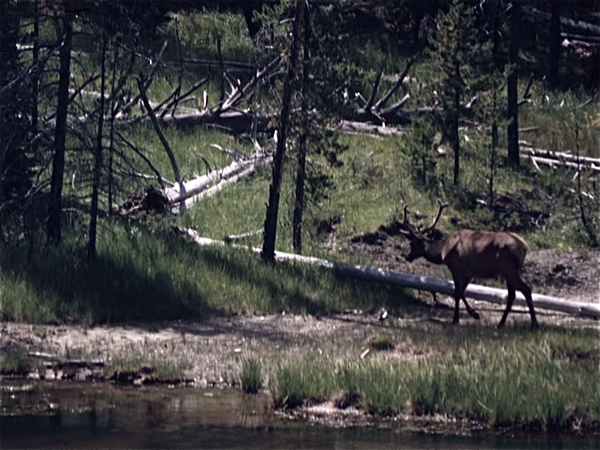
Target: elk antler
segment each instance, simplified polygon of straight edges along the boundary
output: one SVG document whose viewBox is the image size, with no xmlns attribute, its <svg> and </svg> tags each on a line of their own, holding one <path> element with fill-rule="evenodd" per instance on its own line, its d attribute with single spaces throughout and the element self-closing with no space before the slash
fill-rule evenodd
<svg viewBox="0 0 600 450">
<path fill-rule="evenodd" d="M 436 217 L 429 227 L 428 227 L 421 231 L 421 233 L 434 230 L 442 214 L 444 208 L 445 208 L 449 205 L 448 203 L 444 203 L 439 199 L 438 198 L 439 209 Z"/>
<path fill-rule="evenodd" d="M 400 231 L 405 235 L 409 237 L 416 237 L 418 233 L 416 231 L 414 227 L 409 223 L 408 218 L 407 212 L 408 208 L 408 204 L 405 203 L 403 209 L 404 214 L 403 216 L 403 220 Z"/>
</svg>

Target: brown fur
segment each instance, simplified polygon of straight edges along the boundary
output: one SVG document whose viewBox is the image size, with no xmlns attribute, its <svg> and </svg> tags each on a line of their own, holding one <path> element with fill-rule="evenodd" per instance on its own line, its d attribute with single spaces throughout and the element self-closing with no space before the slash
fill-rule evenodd
<svg viewBox="0 0 600 450">
<path fill-rule="evenodd" d="M 469 314 L 476 318 L 480 317 L 467 303 L 464 293 L 466 288 L 473 278 L 492 278 L 500 276 L 506 280 L 508 293 L 507 306 L 498 327 L 504 326 L 507 317 L 512 307 L 516 289 L 520 290 L 525 297 L 528 305 L 533 328 L 538 326 L 531 296 L 531 289 L 521 278 L 520 271 L 525 259 L 528 249 L 526 242 L 516 234 L 505 232 L 460 230 L 448 237 L 436 238 L 430 238 L 421 232 L 417 232 L 408 224 L 405 213 L 405 229 L 404 234 L 411 240 L 411 251 L 405 258 L 410 262 L 417 258 L 422 257 L 435 264 L 445 264 L 451 272 L 455 286 L 455 302 L 454 323 L 459 323 L 459 303 L 462 298 Z M 440 204 L 440 211 L 437 218 L 429 229 L 432 230 L 439 219 L 444 205 Z"/>
</svg>

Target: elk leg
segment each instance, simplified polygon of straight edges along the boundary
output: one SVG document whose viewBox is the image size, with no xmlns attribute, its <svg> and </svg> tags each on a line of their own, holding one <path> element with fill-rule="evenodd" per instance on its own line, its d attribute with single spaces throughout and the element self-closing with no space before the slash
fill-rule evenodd
<svg viewBox="0 0 600 450">
<path fill-rule="evenodd" d="M 480 315 L 468 304 L 466 299 L 464 295 L 463 294 L 462 299 L 464 304 L 466 308 L 469 315 L 475 319 L 479 320 L 480 319 Z"/>
<path fill-rule="evenodd" d="M 507 305 L 502 318 L 499 324 L 498 323 L 498 328 L 500 328 L 504 327 L 507 317 L 512 307 L 515 297 L 515 289 L 511 284 L 507 283 L 508 294 L 507 301 Z"/>
<path fill-rule="evenodd" d="M 536 317 L 535 313 L 532 299 L 531 290 L 527 284 L 526 284 L 520 279 L 519 289 L 523 294 L 527 302 L 531 318 L 531 324 L 532 330 L 539 327 Z"/>
<path fill-rule="evenodd" d="M 479 320 L 480 318 L 479 314 L 469 305 L 464 294 L 466 288 L 472 279 L 468 278 L 464 280 L 464 285 L 463 283 L 461 297 L 469 315 L 475 319 Z"/>
<path fill-rule="evenodd" d="M 454 281 L 455 289 L 454 295 L 455 299 L 455 309 L 454 313 L 453 324 L 458 324 L 459 322 L 459 310 L 460 300 L 463 295 L 462 280 L 456 277 L 453 277 Z"/>
</svg>

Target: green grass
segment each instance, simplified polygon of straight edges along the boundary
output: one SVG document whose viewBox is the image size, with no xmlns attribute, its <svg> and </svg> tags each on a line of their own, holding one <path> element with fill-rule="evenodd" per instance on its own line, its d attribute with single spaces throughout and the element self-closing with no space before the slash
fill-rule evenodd
<svg viewBox="0 0 600 450">
<path fill-rule="evenodd" d="M 159 33 L 171 42 L 172 52 L 172 58 L 176 61 L 178 51 L 177 46 L 177 32 L 178 30 L 184 57 L 191 58 L 208 58 L 218 60 L 218 53 L 217 38 L 221 40 L 221 50 L 226 60 L 235 61 L 246 61 L 254 52 L 253 44 L 248 32 L 247 26 L 244 17 L 240 14 L 235 14 L 228 12 L 212 12 L 202 11 L 200 12 L 181 12 L 177 14 L 176 20 L 170 21 L 161 27 Z"/>
<path fill-rule="evenodd" d="M 0 374 L 4 374 L 24 376 L 34 370 L 41 368 L 41 362 L 38 360 L 33 360 L 29 358 L 25 350 L 16 348 L 4 348 L 0 350 Z"/>
<path fill-rule="evenodd" d="M 240 383 L 243 393 L 258 393 L 262 387 L 264 382 L 263 378 L 262 365 L 261 361 L 256 358 L 248 358 L 243 361 L 240 376 Z"/>
<path fill-rule="evenodd" d="M 252 143 L 239 140 L 232 136 L 216 131 L 202 129 L 192 130 L 184 130 L 173 127 L 164 127 L 164 133 L 174 153 L 182 179 L 186 181 L 207 173 L 208 168 L 202 156 L 207 160 L 213 170 L 221 168 L 233 162 L 232 156 L 212 146 L 217 145 L 227 149 L 237 151 L 241 156 L 252 153 Z M 158 171 L 167 179 L 174 182 L 173 169 L 166 152 L 150 123 L 137 125 L 127 132 L 130 141 L 142 143 L 140 148 Z M 147 173 L 152 173 L 143 161 L 138 161 L 139 169 Z"/>
<path fill-rule="evenodd" d="M 4 319 L 39 322 L 70 321 L 97 322 L 188 317 L 202 318 L 235 312 L 271 312 L 283 309 L 303 313 L 320 313 L 358 306 L 366 310 L 393 303 L 396 289 L 357 281 L 341 280 L 333 274 L 302 266 L 264 266 L 256 256 L 228 249 L 197 249 L 169 233 L 172 219 L 160 219 L 158 225 L 123 225 L 103 220 L 100 229 L 98 261 L 90 265 L 84 258 L 86 220 L 74 218 L 67 223 L 66 242 L 61 248 L 38 252 L 28 264 L 23 239 L 4 247 L 0 253 L 1 281 L 0 313 Z M 589 245 L 577 211 L 576 197 L 568 190 L 573 186 L 571 172 L 544 170 L 539 174 L 524 162 L 522 170 L 512 171 L 500 164 L 496 177 L 498 193 L 510 192 L 520 195 L 530 208 L 549 212 L 549 217 L 534 227 L 517 214 L 499 218 L 477 203 L 486 184 L 484 171 L 475 169 L 485 165 L 487 156 L 477 147 L 465 147 L 461 188 L 451 187 L 451 157 L 439 157 L 431 175 L 436 184 L 423 186 L 415 175 L 408 141 L 402 136 L 384 138 L 344 135 L 339 138 L 349 149 L 339 156 L 343 164 L 337 168 L 326 168 L 334 184 L 325 198 L 308 202 L 305 218 L 304 254 L 370 264 L 369 257 L 347 253 L 345 243 L 354 236 L 372 231 L 400 215 L 403 202 L 409 203 L 411 212 L 426 215 L 425 222 L 436 213 L 438 196 L 451 203 L 438 226 L 446 231 L 461 227 L 514 230 L 523 235 L 533 248 L 557 248 L 566 250 Z M 226 235 L 243 233 L 263 229 L 270 174 L 269 167 L 262 167 L 252 176 L 201 202 L 174 220 L 176 224 L 197 229 L 200 235 L 220 239 Z M 197 153 L 202 153 L 215 169 L 231 163 L 231 156 L 212 148 L 211 143 L 249 153 L 250 144 L 219 132 L 202 130 L 187 131 L 167 127 L 166 131 L 186 179 L 206 172 L 206 165 Z M 292 154 L 286 165 L 278 225 L 277 249 L 291 252 L 291 227 L 294 163 Z M 128 131 L 132 140 L 142 142 L 145 151 L 163 175 L 170 178 L 172 170 L 164 150 L 148 125 L 139 125 Z M 317 234 L 317 222 L 339 215 L 341 221 L 335 230 L 335 246 L 324 245 L 329 236 Z M 598 201 L 588 204 L 590 218 L 598 217 Z M 261 247 L 260 233 L 243 243 Z M 311 164 L 320 164 L 319 156 L 311 156 Z M 569 96 L 569 106 L 579 101 L 576 96 Z M 449 218 L 459 219 L 458 225 L 451 225 Z M 582 143 L 593 144 L 589 135 Z M 149 172 L 140 162 L 139 171 Z M 586 127 L 595 127 L 592 120 Z"/>
<path fill-rule="evenodd" d="M 106 223 L 103 229 L 96 262 L 86 262 L 83 249 L 76 241 L 56 249 L 50 249 L 27 263 L 23 249 L 10 249 L 0 252 L 2 292 L 0 311 L 2 319 L 47 323 L 69 321 L 96 323 L 132 320 L 151 320 L 181 318 L 200 319 L 233 313 L 278 312 L 282 310 L 303 314 L 326 313 L 352 307 L 370 310 L 386 304 L 396 304 L 403 301 L 399 290 L 387 286 L 349 279 L 315 267 L 288 264 L 272 265 L 263 263 L 258 255 L 229 248 L 202 248 L 188 243 L 161 224 L 151 227 Z"/>
<path fill-rule="evenodd" d="M 381 358 L 356 362 L 345 360 L 336 361 L 311 358 L 287 363 L 277 369 L 275 385 L 271 389 L 275 404 L 291 408 L 337 397 L 353 398 L 360 408 L 377 415 L 395 415 L 402 412 L 425 416 L 440 414 L 453 418 L 475 420 L 493 427 L 516 427 L 549 430 L 586 428 L 591 429 L 600 422 L 600 393 L 597 382 L 600 349 L 596 335 L 591 332 L 549 330 L 541 335 L 518 329 L 508 329 L 499 336 L 487 331 L 477 333 L 482 340 L 473 339 L 472 330 L 452 330 L 447 332 L 448 342 L 436 335 L 425 338 L 429 345 L 433 345 L 440 351 L 436 356 L 415 360 Z M 495 351 L 489 352 L 490 346 L 495 346 Z"/>
<path fill-rule="evenodd" d="M 323 401 L 331 391 L 335 384 L 335 377 L 334 373 L 331 369 L 331 364 L 315 364 L 313 359 L 307 359 L 299 362 L 283 365 L 278 371 L 276 375 L 277 383 L 274 388 L 273 395 L 276 407 L 281 408 L 293 408 L 303 405 Z"/>
</svg>

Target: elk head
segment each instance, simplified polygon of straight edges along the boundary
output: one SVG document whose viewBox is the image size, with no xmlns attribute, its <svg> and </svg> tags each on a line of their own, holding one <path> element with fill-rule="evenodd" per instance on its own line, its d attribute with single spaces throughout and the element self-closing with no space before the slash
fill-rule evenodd
<svg viewBox="0 0 600 450">
<path fill-rule="evenodd" d="M 418 230 L 409 223 L 407 215 L 408 205 L 405 204 L 403 222 L 399 231 L 410 240 L 410 252 L 403 257 L 410 262 L 422 256 L 429 261 L 436 264 L 443 264 L 441 248 L 445 238 L 444 234 L 434 229 L 441 217 L 443 210 L 449 205 L 438 200 L 439 209 L 436 217 L 430 225 L 422 230 Z"/>
</svg>

